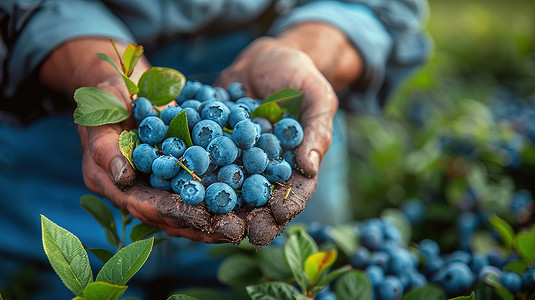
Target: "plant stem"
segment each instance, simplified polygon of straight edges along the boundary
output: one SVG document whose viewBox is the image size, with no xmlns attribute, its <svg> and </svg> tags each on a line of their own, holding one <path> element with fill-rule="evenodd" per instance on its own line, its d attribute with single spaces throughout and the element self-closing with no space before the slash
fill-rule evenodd
<svg viewBox="0 0 535 300">
<path fill-rule="evenodd" d="M 229 129 L 225 127 L 223 127 L 223 131 L 228 133 L 232 134 L 233 130 Z"/>
<path fill-rule="evenodd" d="M 115 51 L 120 63 L 121 67 L 123 71 L 123 73 L 125 73 L 125 69 L 124 64 L 122 60 L 122 58 L 118 51 L 114 42 L 113 39 L 110 38 L 109 40 L 111 43 Z"/>
<path fill-rule="evenodd" d="M 178 163 L 179 165 L 191 175 L 192 175 L 193 178 L 198 181 L 201 182 L 201 178 L 195 174 L 190 170 L 179 160 Z"/>
</svg>

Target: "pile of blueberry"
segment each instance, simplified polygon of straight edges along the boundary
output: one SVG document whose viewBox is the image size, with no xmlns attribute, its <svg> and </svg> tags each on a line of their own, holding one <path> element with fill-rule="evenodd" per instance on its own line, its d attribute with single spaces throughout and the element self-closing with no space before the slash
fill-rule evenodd
<svg viewBox="0 0 535 300">
<path fill-rule="evenodd" d="M 251 118 L 252 112 L 261 104 L 260 100 L 247 97 L 240 83 L 231 83 L 227 89 L 203 84 L 199 82 L 188 81 L 176 100 L 177 106 L 168 106 L 158 113 L 148 99 L 141 97 L 134 102 L 133 111 L 135 119 L 139 120 L 138 135 L 141 142 L 134 150 L 132 156 L 135 167 L 141 172 L 150 174 L 150 183 L 152 187 L 164 190 L 171 190 L 180 195 L 184 202 L 194 205 L 204 202 L 213 213 L 227 213 L 241 206 L 243 202 L 255 207 L 265 205 L 270 197 L 273 184 L 285 182 L 291 177 L 294 164 L 293 149 L 299 145 L 303 138 L 303 129 L 298 121 L 288 116 L 273 124 L 265 118 Z M 194 146 L 187 147 L 184 141 L 176 137 L 166 137 L 169 124 L 182 111 L 186 112 L 188 129 Z"/>
</svg>

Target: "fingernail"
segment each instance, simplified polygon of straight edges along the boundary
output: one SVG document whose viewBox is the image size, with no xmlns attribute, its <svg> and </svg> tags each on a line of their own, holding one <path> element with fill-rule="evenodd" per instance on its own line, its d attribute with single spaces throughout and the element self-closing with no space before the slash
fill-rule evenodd
<svg viewBox="0 0 535 300">
<path fill-rule="evenodd" d="M 310 151 L 308 156 L 316 173 L 319 171 L 320 160 L 320 156 L 318 152 L 315 150 L 311 150 L 313 151 Z"/>
<path fill-rule="evenodd" d="M 111 177 L 115 184 L 121 187 L 125 187 L 129 185 L 135 178 L 135 174 L 132 168 L 129 167 L 129 163 L 125 158 L 121 156 L 116 156 L 112 161 L 110 167 L 110 173 Z"/>
</svg>

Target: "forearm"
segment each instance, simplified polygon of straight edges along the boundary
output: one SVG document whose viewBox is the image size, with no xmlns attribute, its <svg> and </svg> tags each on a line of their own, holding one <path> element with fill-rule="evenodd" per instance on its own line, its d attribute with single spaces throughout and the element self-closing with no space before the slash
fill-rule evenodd
<svg viewBox="0 0 535 300">
<path fill-rule="evenodd" d="M 113 47 L 108 39 L 102 38 L 82 38 L 69 41 L 56 48 L 43 63 L 39 75 L 40 82 L 44 85 L 52 89 L 66 94 L 72 96 L 76 89 L 83 86 L 94 86 L 100 82 L 106 81 L 111 76 L 116 75 L 117 71 L 106 62 L 98 57 L 96 53 L 103 53 L 109 56 L 120 68 L 120 63 Z M 143 70 L 149 67 L 148 62 L 143 58 L 141 58 L 136 69 Z M 127 45 L 119 42 L 115 42 L 118 52 L 122 54 Z"/>
<path fill-rule="evenodd" d="M 340 90 L 358 79 L 362 73 L 363 67 L 363 61 L 359 53 L 347 38 L 341 30 L 329 24 L 321 22 L 307 22 L 295 25 L 282 32 L 277 38 L 282 40 L 288 45 L 304 52 L 312 59 L 316 66 L 336 90 Z"/>
</svg>

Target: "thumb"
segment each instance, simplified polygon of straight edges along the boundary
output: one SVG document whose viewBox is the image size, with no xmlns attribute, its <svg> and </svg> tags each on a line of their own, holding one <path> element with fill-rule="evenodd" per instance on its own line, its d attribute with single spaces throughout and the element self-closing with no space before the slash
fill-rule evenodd
<svg viewBox="0 0 535 300">
<path fill-rule="evenodd" d="M 322 84 L 311 85 L 304 88 L 304 92 L 301 116 L 300 121 L 303 127 L 304 133 L 303 141 L 295 151 L 295 159 L 298 170 L 304 175 L 311 178 L 317 175 L 321 161 L 328 150 L 332 142 L 333 122 L 334 116 L 338 107 L 338 100 L 331 86 L 326 81 Z"/>
<path fill-rule="evenodd" d="M 121 131 L 121 127 L 116 125 L 106 125 L 102 126 L 92 127 L 87 128 L 90 153 L 95 163 L 103 169 L 110 177 L 117 187 L 121 188 L 125 188 L 131 185 L 135 179 L 135 172 L 130 164 L 120 151 L 118 144 L 119 138 Z"/>
</svg>

